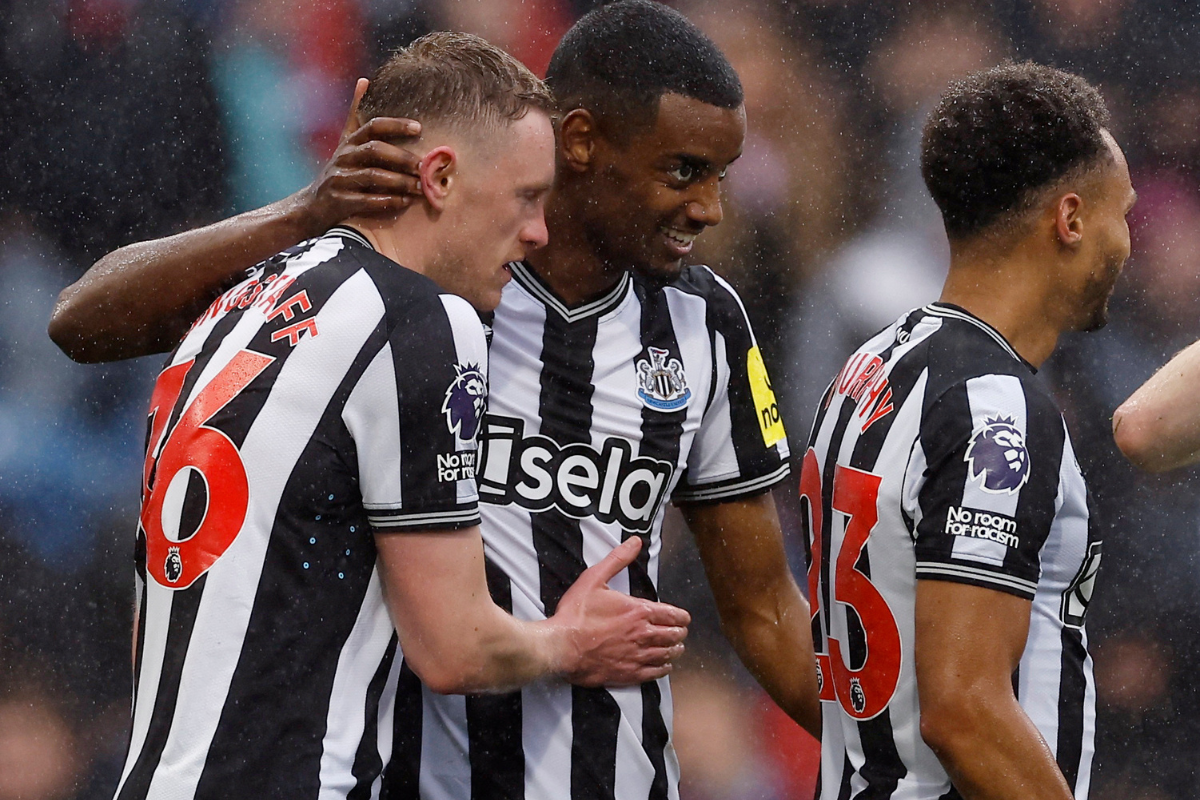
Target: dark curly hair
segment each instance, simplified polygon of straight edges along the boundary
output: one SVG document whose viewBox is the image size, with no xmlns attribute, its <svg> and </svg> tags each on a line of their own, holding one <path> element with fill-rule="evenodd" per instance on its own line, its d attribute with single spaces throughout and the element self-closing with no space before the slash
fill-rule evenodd
<svg viewBox="0 0 1200 800">
<path fill-rule="evenodd" d="M 1109 126 L 1109 113 L 1097 89 L 1079 76 L 1032 62 L 1003 64 L 951 84 L 929 116 L 922 135 L 921 168 L 923 179 L 941 212 L 949 238 L 960 239 L 975 235 L 995 224 L 1012 220 L 1035 203 L 1039 191 L 1074 171 L 1091 169 L 1110 155 L 1101 131 Z"/>
<path fill-rule="evenodd" d="M 737 74 L 717 46 L 681 13 L 652 0 L 619 0 L 596 9 L 581 18 L 563 37 L 551 58 L 546 79 L 564 112 L 580 107 L 592 111 L 611 136 L 651 127 L 656 119 L 659 99 L 666 93 L 675 93 L 721 108 L 733 109 L 743 104 L 743 90 Z"/>
</svg>

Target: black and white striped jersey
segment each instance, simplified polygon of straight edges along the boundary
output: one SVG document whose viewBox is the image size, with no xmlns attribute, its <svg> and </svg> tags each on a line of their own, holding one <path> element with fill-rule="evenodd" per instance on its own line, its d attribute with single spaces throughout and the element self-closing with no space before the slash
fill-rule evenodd
<svg viewBox="0 0 1200 800">
<path fill-rule="evenodd" d="M 1094 736 L 1094 686 L 1083 623 L 1101 553 L 1095 524 L 1090 524 L 1086 489 L 1060 411 L 1030 368 L 995 330 L 964 310 L 937 303 L 907 314 L 854 352 L 830 386 L 817 413 L 800 479 L 809 543 L 808 577 L 822 696 L 823 725 L 820 799 L 865 797 L 928 800 L 959 797 L 938 760 L 921 738 L 914 652 L 914 608 L 917 580 L 955 581 L 1013 594 L 1033 601 L 1027 643 L 1013 683 L 1017 699 L 1049 745 L 1077 799 L 1087 797 Z"/>
<path fill-rule="evenodd" d="M 253 797 L 338 798 L 369 796 L 390 753 L 393 706 L 401 659 L 379 584 L 373 533 L 458 529 L 480 522 L 473 460 L 486 392 L 486 341 L 477 315 L 466 302 L 376 253 L 356 231 L 337 228 L 263 263 L 200 317 L 167 362 L 152 395 L 137 554 L 139 617 L 131 742 L 116 800 Z"/>
<path fill-rule="evenodd" d="M 666 502 L 727 502 L 764 492 L 787 475 L 787 444 L 772 390 L 740 300 L 729 286 L 706 267 L 691 267 L 667 288 L 652 288 L 628 273 L 603 298 L 568 309 L 528 266 L 512 264 L 513 280 L 505 289 L 493 322 L 491 385 L 479 477 L 489 582 L 495 600 L 519 618 L 534 620 L 550 615 L 573 580 L 627 537 L 640 536 L 647 542 L 638 561 L 609 585 L 638 596 L 657 599 L 661 526 Z M 556 800 L 677 798 L 678 767 L 670 741 L 671 707 L 667 680 L 615 690 L 578 688 L 559 681 L 540 681 L 507 696 L 435 696 L 411 677 L 397 700 L 397 751 L 385 782 L 385 796 L 434 800 L 517 798 Z"/>
</svg>

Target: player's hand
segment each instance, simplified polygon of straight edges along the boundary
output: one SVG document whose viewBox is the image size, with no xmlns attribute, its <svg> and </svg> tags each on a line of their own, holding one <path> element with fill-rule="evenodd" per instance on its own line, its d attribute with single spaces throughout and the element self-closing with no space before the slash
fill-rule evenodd
<svg viewBox="0 0 1200 800">
<path fill-rule="evenodd" d="M 607 582 L 635 560 L 641 546 L 640 537 L 631 537 L 598 563 L 584 572 L 564 595 L 551 621 L 565 628 L 568 645 L 563 661 L 563 671 L 570 682 L 582 686 L 633 685 L 663 677 L 671 671 L 672 663 L 682 654 L 690 616 L 687 611 L 671 605 L 633 597 L 607 587 Z"/>
<path fill-rule="evenodd" d="M 334 225 L 353 216 L 371 216 L 400 212 L 420 195 L 418 172 L 420 158 L 396 144 L 420 135 L 420 123 L 410 119 L 379 117 L 359 126 L 357 114 L 359 103 L 369 84 L 366 78 L 359 78 L 351 106 L 337 149 L 316 179 L 301 194 L 305 225 L 309 235 L 318 235 Z"/>
</svg>

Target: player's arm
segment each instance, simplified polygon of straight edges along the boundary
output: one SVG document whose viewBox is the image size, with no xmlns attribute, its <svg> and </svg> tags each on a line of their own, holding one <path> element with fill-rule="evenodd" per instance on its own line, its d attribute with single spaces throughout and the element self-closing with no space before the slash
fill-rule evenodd
<svg viewBox="0 0 1200 800">
<path fill-rule="evenodd" d="M 770 493 L 749 498 L 711 504 L 690 504 L 683 506 L 684 515 L 695 537 L 720 617 L 722 630 L 744 664 L 773 699 L 790 716 L 816 738 L 820 738 L 821 728 L 814 651 L 811 635 L 809 606 L 801 593 L 787 565 L 779 519 Z"/>
<path fill-rule="evenodd" d="M 934 580 L 917 581 L 915 662 L 920 706 L 920 734 L 941 761 L 956 788 L 966 800 L 1068 800 L 1073 796 L 1047 744 L 1017 701 L 1011 679 L 1024 650 L 1029 626 L 1031 602 L 1018 596 L 970 585 Z"/>
<path fill-rule="evenodd" d="M 310 186 L 283 200 L 214 224 L 166 238 L 129 245 L 102 257 L 78 281 L 61 291 L 49 324 L 49 336 L 71 359 L 87 363 L 117 360 L 168 350 L 176 344 L 194 318 L 233 281 L 257 263 L 352 216 L 394 213 L 408 206 L 410 194 L 417 191 L 416 158 L 390 142 L 417 134 L 420 125 L 410 120 L 378 118 L 358 127 L 355 109 L 368 81 L 360 78 L 342 138 L 332 158 Z"/>
<path fill-rule="evenodd" d="M 1129 460 L 1140 468 L 1153 472 L 1162 472 L 1200 461 L 1200 402 L 1196 399 L 1200 388 L 1200 341 L 1181 351 L 1128 398 L 1116 411 L 1113 418 L 1113 431 L 1116 444 Z"/>
<path fill-rule="evenodd" d="M 560 677 L 583 686 L 639 684 L 669 674 L 672 661 L 682 653 L 689 615 L 680 608 L 637 598 L 607 588 L 607 582 L 636 558 L 642 540 L 634 536 L 584 573 L 563 597 L 553 618 L 536 622 L 519 621 L 494 604 L 486 586 L 483 543 L 477 526 L 462 530 L 421 533 L 378 533 L 375 537 L 388 608 L 396 626 L 405 658 L 425 684 L 438 693 L 467 693 L 509 690 L 539 678 Z"/>
</svg>

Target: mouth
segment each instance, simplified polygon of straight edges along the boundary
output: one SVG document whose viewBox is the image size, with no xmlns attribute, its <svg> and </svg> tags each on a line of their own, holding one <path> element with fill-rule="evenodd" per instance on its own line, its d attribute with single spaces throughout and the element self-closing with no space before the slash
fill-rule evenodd
<svg viewBox="0 0 1200 800">
<path fill-rule="evenodd" d="M 695 240 L 698 234 L 664 226 L 660 230 L 667 247 L 674 255 L 676 259 L 682 258 L 691 252 Z"/>
</svg>

